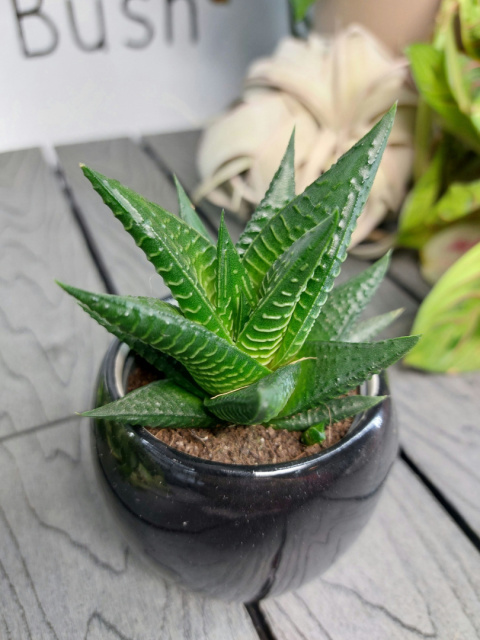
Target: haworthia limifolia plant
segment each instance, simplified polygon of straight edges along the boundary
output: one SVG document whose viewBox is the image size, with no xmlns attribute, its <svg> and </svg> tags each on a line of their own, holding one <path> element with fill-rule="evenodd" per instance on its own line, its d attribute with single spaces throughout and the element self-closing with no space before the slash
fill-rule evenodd
<svg viewBox="0 0 480 640">
<path fill-rule="evenodd" d="M 399 314 L 395 311 L 362 322 L 360 315 L 376 291 L 389 265 L 388 255 L 340 287 L 331 288 L 345 258 L 351 235 L 371 188 L 394 118 L 393 107 L 364 138 L 300 195 L 294 195 L 294 135 L 267 192 L 235 246 L 230 237 L 222 215 L 217 245 L 212 241 L 180 183 L 176 180 L 180 214 L 176 216 L 119 183 L 83 166 L 84 174 L 146 255 L 170 289 L 178 308 L 154 298 L 94 294 L 60 283 L 94 319 L 160 371 L 165 379 L 137 390 L 112 403 L 85 413 L 90 416 L 114 419 L 136 425 L 179 428 L 264 423 L 279 429 L 303 431 L 305 443 L 320 442 L 327 423 L 368 410 L 384 398 L 344 394 L 405 355 L 417 341 L 416 336 L 369 342 Z"/>
</svg>

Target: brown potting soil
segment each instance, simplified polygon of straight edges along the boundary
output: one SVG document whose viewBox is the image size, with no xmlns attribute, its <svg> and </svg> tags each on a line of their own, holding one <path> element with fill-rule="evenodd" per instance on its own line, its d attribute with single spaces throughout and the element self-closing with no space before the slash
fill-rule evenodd
<svg viewBox="0 0 480 640">
<path fill-rule="evenodd" d="M 224 463 L 248 465 L 269 464 L 295 460 L 315 454 L 335 444 L 346 434 L 354 418 L 349 418 L 325 427 L 325 440 L 320 444 L 306 446 L 301 441 L 301 432 L 291 432 L 261 425 L 227 427 L 223 426 L 207 429 L 199 429 L 187 428 L 183 429 L 157 428 L 147 428 L 149 432 L 169 446 L 193 456 Z M 161 378 L 161 374 L 148 364 L 138 359 L 128 378 L 127 393 Z"/>
</svg>

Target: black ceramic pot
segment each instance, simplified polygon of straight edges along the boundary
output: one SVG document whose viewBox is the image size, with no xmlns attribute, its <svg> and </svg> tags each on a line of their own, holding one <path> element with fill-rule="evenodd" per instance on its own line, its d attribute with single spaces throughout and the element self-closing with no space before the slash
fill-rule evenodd
<svg viewBox="0 0 480 640">
<path fill-rule="evenodd" d="M 396 429 L 391 418 L 391 403 L 387 400 L 356 418 L 344 440 L 320 454 L 294 462 L 257 466 L 230 465 L 202 460 L 172 449 L 143 429 L 105 420 L 94 421 L 92 432 L 93 453 L 99 478 L 107 499 L 131 545 L 140 550 L 150 564 L 158 565 L 165 576 L 188 588 L 216 598 L 249 602 L 294 589 L 326 570 L 353 541 L 371 515 L 397 451 L 398 442 Z M 121 397 L 133 359 L 125 345 L 114 342 L 105 357 L 99 379 L 97 406 Z M 385 376 L 375 376 L 367 385 L 367 393 L 384 395 L 388 392 Z"/>
</svg>

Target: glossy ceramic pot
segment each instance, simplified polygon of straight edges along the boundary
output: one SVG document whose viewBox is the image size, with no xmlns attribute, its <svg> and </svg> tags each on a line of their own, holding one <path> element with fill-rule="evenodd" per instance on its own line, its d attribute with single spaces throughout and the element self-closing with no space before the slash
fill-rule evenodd
<svg viewBox="0 0 480 640">
<path fill-rule="evenodd" d="M 164 576 L 183 586 L 215 598 L 249 602 L 294 589 L 326 570 L 352 542 L 368 521 L 397 452 L 398 438 L 391 414 L 391 404 L 389 399 L 356 418 L 349 432 L 340 442 L 320 454 L 294 462 L 257 466 L 228 465 L 204 460 L 176 451 L 155 438 L 145 428 L 126 426 L 109 420 L 95 420 L 92 427 L 92 449 L 99 480 L 108 502 L 130 544 L 142 553 L 148 562 L 159 567 Z M 98 383 L 97 406 L 121 397 L 133 360 L 126 346 L 115 341 L 105 356 Z M 363 392 L 384 395 L 388 392 L 385 376 L 375 376 Z"/>
</svg>

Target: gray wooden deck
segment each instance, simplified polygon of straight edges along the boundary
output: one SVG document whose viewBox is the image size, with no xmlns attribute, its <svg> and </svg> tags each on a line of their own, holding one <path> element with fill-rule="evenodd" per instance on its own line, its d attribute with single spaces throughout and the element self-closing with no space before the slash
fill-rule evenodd
<svg viewBox="0 0 480 640">
<path fill-rule="evenodd" d="M 0 155 L 1 250 L 0 255 L 0 377 L 2 384 L 0 418 L 0 640 L 47 639 L 127 640 L 182 639 L 370 640 L 427 638 L 466 640 L 480 638 L 480 375 L 451 377 L 427 375 L 396 367 L 390 375 L 401 432 L 402 451 L 374 517 L 354 547 L 325 575 L 299 591 L 249 608 L 199 598 L 170 586 L 139 561 L 124 544 L 97 494 L 88 450 L 87 423 L 74 413 L 90 406 L 95 373 L 110 337 L 83 313 L 54 285 L 55 278 L 86 288 L 152 295 L 167 293 L 159 278 L 84 180 L 77 164 L 81 161 L 116 178 L 168 208 L 177 210 L 171 176 L 175 172 L 189 191 L 197 180 L 194 163 L 197 132 L 147 136 L 140 145 L 126 139 L 59 147 L 57 172 L 47 165 L 38 149 Z M 391 334 L 407 332 L 425 288 L 408 253 L 397 257 L 375 303 L 372 314 L 403 305 L 405 314 L 391 330 Z M 219 215 L 211 205 L 202 202 L 201 211 L 214 227 Z M 347 277 L 365 266 L 349 258 L 341 275 Z M 241 227 L 231 217 L 227 219 L 233 236 L 238 236 Z"/>
</svg>

